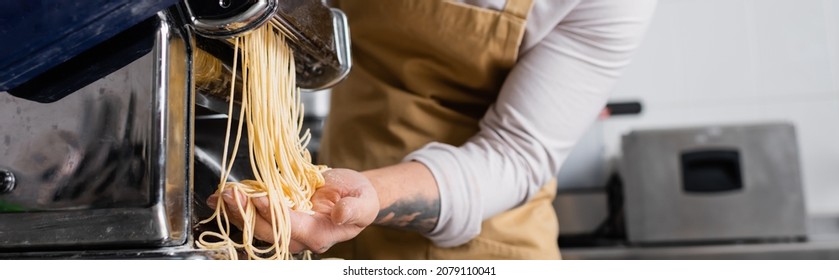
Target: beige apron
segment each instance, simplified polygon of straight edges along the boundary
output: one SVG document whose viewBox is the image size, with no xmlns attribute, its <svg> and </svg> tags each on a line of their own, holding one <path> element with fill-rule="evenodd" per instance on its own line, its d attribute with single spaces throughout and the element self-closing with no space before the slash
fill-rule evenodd
<svg viewBox="0 0 839 280">
<path fill-rule="evenodd" d="M 532 0 L 509 0 L 502 12 L 441 0 L 340 0 L 339 7 L 347 14 L 353 41 L 354 67 L 347 80 L 333 90 L 332 106 L 321 148 L 321 162 L 330 166 L 366 170 L 398 163 L 409 153 L 432 141 L 436 141 L 458 146 L 478 132 L 480 119 L 497 97 L 503 82 L 516 61 Z M 352 259 L 558 259 L 558 222 L 551 203 L 555 195 L 555 182 L 548 184 L 528 203 L 484 221 L 480 235 L 466 244 L 452 248 L 438 248 L 420 234 L 372 225 L 353 240 L 336 245 L 329 252 L 331 256 Z"/>
</svg>

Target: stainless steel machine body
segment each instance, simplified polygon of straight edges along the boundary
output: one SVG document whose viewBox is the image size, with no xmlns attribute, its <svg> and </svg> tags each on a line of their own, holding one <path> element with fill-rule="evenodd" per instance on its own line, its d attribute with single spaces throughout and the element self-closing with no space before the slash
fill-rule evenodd
<svg viewBox="0 0 839 280">
<path fill-rule="evenodd" d="M 0 167 L 14 173 L 15 189 L 0 195 L 0 201 L 6 206 L 7 212 L 0 214 L 0 248 L 5 250 L 46 249 L 112 245 L 131 246 L 173 246 L 186 244 L 190 231 L 188 202 L 191 189 L 190 162 L 192 90 L 190 84 L 190 41 L 186 31 L 177 27 L 167 13 L 161 13 L 156 17 L 144 23 L 148 28 L 133 30 L 147 53 L 123 68 L 54 103 L 44 104 L 25 100 L 5 94 L 0 95 L 0 127 L 4 140 L 0 146 Z"/>
</svg>

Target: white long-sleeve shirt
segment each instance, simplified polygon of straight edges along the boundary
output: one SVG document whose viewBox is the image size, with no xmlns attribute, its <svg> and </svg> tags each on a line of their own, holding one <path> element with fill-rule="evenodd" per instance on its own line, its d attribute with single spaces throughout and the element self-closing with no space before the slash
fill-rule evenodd
<svg viewBox="0 0 839 280">
<path fill-rule="evenodd" d="M 546 183 L 555 176 L 574 145 L 603 108 L 610 92 L 622 69 L 629 63 L 632 52 L 639 46 L 656 4 L 656 0 L 536 0 L 528 19 L 518 61 L 505 81 L 497 99 L 480 122 L 480 131 L 460 147 L 434 142 L 408 155 L 405 159 L 422 162 L 430 169 L 439 187 L 441 203 L 440 216 L 436 228 L 426 236 L 439 246 L 448 247 L 464 244 L 479 234 L 482 221 L 526 202 Z M 466 4 L 502 11 L 506 0 L 460 0 Z"/>
</svg>

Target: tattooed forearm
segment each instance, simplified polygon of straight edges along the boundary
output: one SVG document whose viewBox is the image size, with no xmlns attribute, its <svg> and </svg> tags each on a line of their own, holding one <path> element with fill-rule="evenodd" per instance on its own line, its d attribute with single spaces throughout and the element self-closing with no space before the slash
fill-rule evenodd
<svg viewBox="0 0 839 280">
<path fill-rule="evenodd" d="M 437 198 L 433 199 L 423 198 L 415 198 L 411 199 L 406 199 L 397 201 L 390 205 L 380 210 L 378 215 L 374 223 L 381 225 L 398 228 L 416 231 L 422 233 L 430 232 L 436 226 L 440 212 L 440 200 Z"/>
</svg>

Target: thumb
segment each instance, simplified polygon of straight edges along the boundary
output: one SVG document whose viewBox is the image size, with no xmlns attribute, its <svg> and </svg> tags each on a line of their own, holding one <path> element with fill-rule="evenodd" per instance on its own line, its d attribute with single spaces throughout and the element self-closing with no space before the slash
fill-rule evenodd
<svg viewBox="0 0 839 280">
<path fill-rule="evenodd" d="M 262 197 L 253 198 L 252 200 L 256 209 L 258 214 L 263 218 L 267 220 L 271 220 L 272 219 L 271 212 L 271 208 L 267 197 L 264 196 Z"/>
<path fill-rule="evenodd" d="M 365 227 L 371 224 L 376 214 L 369 214 L 369 208 L 360 197 L 344 197 L 338 201 L 332 211 L 331 218 L 334 223 L 338 225 L 353 225 L 361 227 Z"/>
</svg>

